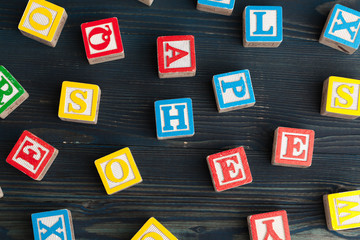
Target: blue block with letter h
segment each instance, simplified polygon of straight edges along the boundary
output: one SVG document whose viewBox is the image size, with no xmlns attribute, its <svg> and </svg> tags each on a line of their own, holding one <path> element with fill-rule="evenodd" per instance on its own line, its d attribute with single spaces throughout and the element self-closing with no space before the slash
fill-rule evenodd
<svg viewBox="0 0 360 240">
<path fill-rule="evenodd" d="M 197 5 L 197 9 L 203 11 L 215 13 L 223 15 L 231 15 L 234 8 L 235 2 L 235 0 L 198 0 Z"/>
</svg>

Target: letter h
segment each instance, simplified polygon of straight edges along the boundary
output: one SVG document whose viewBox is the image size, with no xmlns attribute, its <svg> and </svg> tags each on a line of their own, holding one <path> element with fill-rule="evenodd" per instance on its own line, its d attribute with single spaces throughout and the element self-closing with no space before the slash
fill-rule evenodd
<svg viewBox="0 0 360 240">
<path fill-rule="evenodd" d="M 163 112 L 164 122 L 163 131 L 174 131 L 174 127 L 171 124 L 171 120 L 178 120 L 179 122 L 179 124 L 177 126 L 177 130 L 183 130 L 188 128 L 188 125 L 186 125 L 185 120 L 185 105 L 181 104 L 183 105 L 177 105 L 173 106 L 177 111 L 178 113 L 178 115 L 170 115 L 170 111 L 172 108 L 172 106 L 166 106 L 161 107 L 161 111 Z"/>
</svg>

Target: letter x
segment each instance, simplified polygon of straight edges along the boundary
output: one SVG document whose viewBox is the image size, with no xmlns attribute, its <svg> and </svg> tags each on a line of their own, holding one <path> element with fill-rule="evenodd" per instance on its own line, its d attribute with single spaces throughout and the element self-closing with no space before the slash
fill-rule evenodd
<svg viewBox="0 0 360 240">
<path fill-rule="evenodd" d="M 333 32 L 337 32 L 335 31 L 346 29 L 349 33 L 351 35 L 351 39 L 354 39 L 356 32 L 351 29 L 351 27 L 354 27 L 356 29 L 358 28 L 360 21 L 360 17 L 357 21 L 351 22 L 346 22 L 345 19 L 342 14 L 344 12 L 340 11 L 339 12 L 337 20 L 339 20 L 343 23 L 340 24 L 336 22 L 335 23 L 333 28 Z"/>
<path fill-rule="evenodd" d="M 60 232 L 57 232 L 58 229 L 63 230 L 63 226 L 61 217 L 59 217 L 59 219 L 53 226 L 49 227 L 44 224 L 40 221 L 39 222 L 39 226 L 40 230 L 41 230 L 45 229 L 46 231 L 45 233 L 41 233 L 41 239 L 45 240 L 53 234 L 54 234 L 63 240 L 65 239 L 64 232 L 58 233 Z"/>
</svg>

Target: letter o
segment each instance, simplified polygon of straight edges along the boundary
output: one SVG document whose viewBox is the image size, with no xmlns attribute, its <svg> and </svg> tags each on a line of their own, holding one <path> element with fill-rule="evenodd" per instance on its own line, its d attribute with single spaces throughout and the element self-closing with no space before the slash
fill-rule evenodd
<svg viewBox="0 0 360 240">
<path fill-rule="evenodd" d="M 129 168 L 126 162 L 122 160 L 118 159 L 113 159 L 109 162 L 108 162 L 105 168 L 105 173 L 107 178 L 111 181 L 116 183 L 124 181 L 128 176 L 129 174 Z M 112 166 L 115 162 L 119 164 L 120 165 L 123 172 L 123 176 L 120 179 L 115 177 L 113 173 L 111 168 Z"/>
<path fill-rule="evenodd" d="M 38 8 L 37 8 L 30 13 L 29 20 L 30 25 L 35 29 L 39 31 L 45 30 L 45 29 L 49 28 L 52 23 L 53 19 L 51 12 L 47 9 L 42 7 Z M 47 25 L 44 25 L 35 21 L 34 18 L 34 16 L 36 13 L 40 14 L 46 17 L 47 17 L 48 21 Z"/>
</svg>

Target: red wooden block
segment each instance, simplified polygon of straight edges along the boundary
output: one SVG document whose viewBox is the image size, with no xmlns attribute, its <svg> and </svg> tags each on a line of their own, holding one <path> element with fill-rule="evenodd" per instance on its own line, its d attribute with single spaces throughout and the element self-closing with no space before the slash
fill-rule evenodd
<svg viewBox="0 0 360 240">
<path fill-rule="evenodd" d="M 194 36 L 190 35 L 184 35 L 182 36 L 166 36 L 158 37 L 157 42 L 158 66 L 159 78 L 165 78 L 186 77 L 195 76 L 196 72 L 195 44 Z"/>
<path fill-rule="evenodd" d="M 248 216 L 247 220 L 248 222 L 250 238 L 252 240 L 265 240 L 269 239 L 276 240 L 289 240 L 291 239 L 289 227 L 288 222 L 287 214 L 285 210 L 280 210 L 282 211 L 277 211 Z"/>
<path fill-rule="evenodd" d="M 207 159 L 214 187 L 217 192 L 223 191 L 229 189 L 239 186 L 247 184 L 252 182 L 252 177 L 245 152 L 243 147 L 239 147 L 234 149 L 233 149 L 211 155 L 207 157 Z"/>
<path fill-rule="evenodd" d="M 85 49 L 88 60 L 90 64 L 93 64 L 110 61 L 123 58 L 125 57 L 120 31 L 118 23 L 118 20 L 115 16 L 114 18 L 110 18 L 81 24 L 81 28 Z"/>
<path fill-rule="evenodd" d="M 276 129 L 274 136 L 273 152 L 272 157 L 272 164 L 275 165 L 293 167 L 298 167 L 303 168 L 310 167 L 312 163 L 312 158 L 314 145 L 315 131 L 311 130 L 280 127 Z"/>
<path fill-rule="evenodd" d="M 54 160 L 58 154 L 58 150 L 53 147 L 28 131 L 24 131 L 17 142 L 7 158 L 6 162 L 13 166 L 27 175 L 32 178 L 40 181 L 44 176 Z"/>
</svg>

